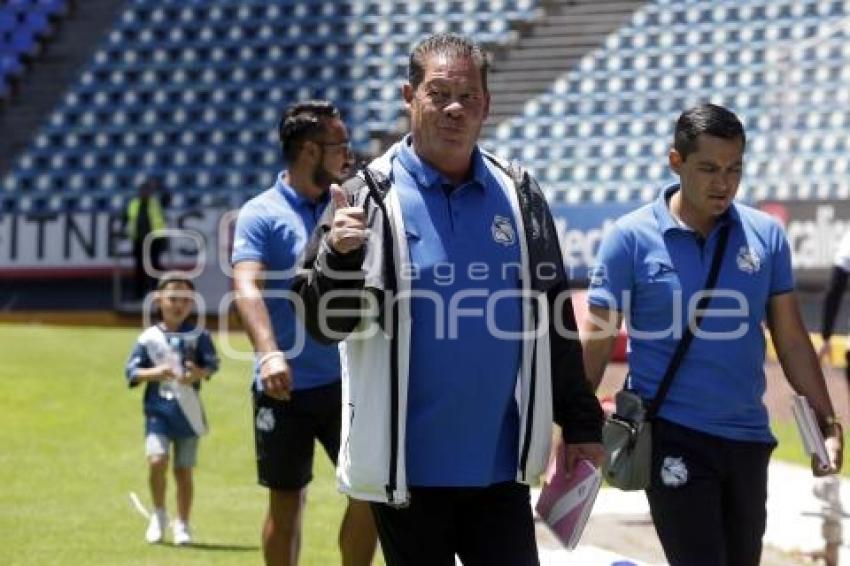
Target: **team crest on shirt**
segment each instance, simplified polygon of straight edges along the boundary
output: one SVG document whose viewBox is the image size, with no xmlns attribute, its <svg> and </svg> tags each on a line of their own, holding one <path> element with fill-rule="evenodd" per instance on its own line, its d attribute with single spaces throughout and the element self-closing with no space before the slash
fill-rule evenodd
<svg viewBox="0 0 850 566">
<path fill-rule="evenodd" d="M 272 410 L 268 407 L 260 407 L 257 412 L 256 419 L 256 428 L 261 431 L 268 432 L 274 429 L 275 423 L 275 419 Z"/>
<path fill-rule="evenodd" d="M 661 479 L 664 485 L 670 487 L 678 487 L 684 485 L 688 480 L 688 470 L 684 462 L 682 457 L 674 457 L 669 456 L 665 457 L 660 471 Z"/>
<path fill-rule="evenodd" d="M 669 274 L 676 272 L 675 268 L 671 265 L 663 261 L 654 261 L 649 264 L 648 273 L 651 280 L 655 281 L 660 279 Z"/>
<path fill-rule="evenodd" d="M 608 279 L 606 266 L 603 264 L 598 264 L 590 268 L 588 278 L 589 276 L 589 287 L 600 287 L 607 284 Z"/>
<path fill-rule="evenodd" d="M 495 214 L 491 228 L 491 231 L 494 241 L 505 246 L 509 246 L 514 244 L 516 240 L 516 233 L 510 219 L 506 217 Z"/>
<path fill-rule="evenodd" d="M 753 248 L 742 246 L 739 250 L 736 260 L 738 268 L 745 273 L 752 274 L 757 273 L 761 267 L 761 260 L 757 253 Z"/>
</svg>

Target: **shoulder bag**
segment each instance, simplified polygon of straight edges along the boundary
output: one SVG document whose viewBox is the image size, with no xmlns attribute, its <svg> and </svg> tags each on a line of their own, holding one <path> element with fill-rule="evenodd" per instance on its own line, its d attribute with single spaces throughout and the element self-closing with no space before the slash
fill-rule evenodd
<svg viewBox="0 0 850 566">
<path fill-rule="evenodd" d="M 694 337 L 691 324 L 688 324 L 667 368 L 655 396 L 645 408 L 643 399 L 634 392 L 625 388 L 618 392 L 615 398 L 615 413 L 607 418 L 603 430 L 603 442 L 605 449 L 605 459 L 602 469 L 603 475 L 610 485 L 626 491 L 640 490 L 649 487 L 651 471 L 651 422 L 655 417 L 670 388 L 673 379 Z M 722 226 L 704 291 L 711 291 L 715 286 L 729 234 L 729 225 Z M 710 301 L 710 293 L 704 293 L 697 305 L 697 313 L 705 311 Z M 695 318 L 693 327 L 698 328 L 703 317 L 699 314 Z"/>
</svg>

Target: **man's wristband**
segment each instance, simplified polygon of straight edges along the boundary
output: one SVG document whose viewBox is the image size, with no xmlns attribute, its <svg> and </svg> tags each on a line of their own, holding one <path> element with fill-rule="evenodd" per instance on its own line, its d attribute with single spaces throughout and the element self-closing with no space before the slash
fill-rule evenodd
<svg viewBox="0 0 850 566">
<path fill-rule="evenodd" d="M 278 350 L 279 351 L 274 351 L 268 352 L 264 354 L 259 358 L 258 363 L 258 367 L 262 368 L 261 367 L 270 360 L 276 358 L 284 359 L 284 353 Z"/>
</svg>

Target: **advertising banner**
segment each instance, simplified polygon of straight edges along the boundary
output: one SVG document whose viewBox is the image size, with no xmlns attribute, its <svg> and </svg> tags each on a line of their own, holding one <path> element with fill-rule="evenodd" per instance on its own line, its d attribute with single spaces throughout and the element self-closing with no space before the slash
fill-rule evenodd
<svg viewBox="0 0 850 566">
<path fill-rule="evenodd" d="M 124 235 L 120 216 L 105 212 L 96 213 L 10 214 L 0 216 L 0 280 L 88 277 L 111 277 L 116 269 L 128 271 L 132 266 L 129 243 Z M 777 218 L 786 230 L 798 287 L 819 290 L 825 285 L 837 246 L 845 232 L 850 229 L 850 202 L 836 201 L 762 201 L 756 207 Z M 167 220 L 171 233 L 167 264 L 199 273 L 199 288 L 209 290 L 208 299 L 213 302 L 229 289 L 227 258 L 234 212 L 223 208 L 169 211 Z M 569 204 L 559 203 L 551 207 L 569 275 L 579 285 L 586 283 L 588 268 L 592 265 L 601 240 L 617 219 L 638 207 L 638 203 Z"/>
<path fill-rule="evenodd" d="M 125 237 L 121 216 L 106 212 L 53 213 L 51 214 L 11 214 L 0 216 L 0 281 L 65 280 L 79 278 L 109 279 L 118 273 L 129 274 L 133 268 L 130 241 Z M 224 208 L 199 209 L 167 212 L 168 250 L 164 257 L 165 268 L 189 272 L 207 303 L 214 304 L 230 289 L 230 283 L 220 262 L 228 258 L 227 248 L 230 244 L 228 224 L 233 218 Z"/>
<path fill-rule="evenodd" d="M 821 290 L 827 284 L 834 257 L 841 239 L 850 227 L 850 202 L 835 200 L 833 201 L 765 201 L 758 203 L 757 208 L 777 218 L 785 228 L 791 252 L 797 287 L 809 290 Z"/>
<path fill-rule="evenodd" d="M 586 282 L 588 269 L 593 263 L 600 243 L 603 237 L 619 217 L 637 208 L 639 204 L 634 203 L 626 204 L 611 203 L 609 204 L 555 204 L 551 208 L 564 255 L 565 266 L 571 279 L 580 284 Z"/>
</svg>

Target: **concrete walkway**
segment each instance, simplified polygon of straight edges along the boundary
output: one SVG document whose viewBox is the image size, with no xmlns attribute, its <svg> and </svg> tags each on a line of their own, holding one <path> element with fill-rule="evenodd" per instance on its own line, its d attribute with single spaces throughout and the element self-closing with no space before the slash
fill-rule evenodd
<svg viewBox="0 0 850 566">
<path fill-rule="evenodd" d="M 544 524 L 538 521 L 538 540 L 542 565 L 621 566 L 645 566 L 666 564 L 662 551 L 650 519 L 648 507 L 643 492 L 624 492 L 611 488 L 603 488 L 600 492 L 580 545 L 572 552 L 563 549 Z M 798 466 L 776 461 L 771 464 L 769 475 L 768 522 L 764 540 L 765 544 L 762 566 L 796 566 L 814 563 L 809 557 L 810 553 L 823 549 L 820 511 L 824 503 L 815 497 L 813 490 L 817 482 L 809 470 Z M 846 518 L 842 521 L 845 540 L 840 552 L 840 566 L 850 566 L 850 519 Z M 850 481 L 842 478 L 840 482 L 841 501 L 850 508 Z"/>
</svg>

